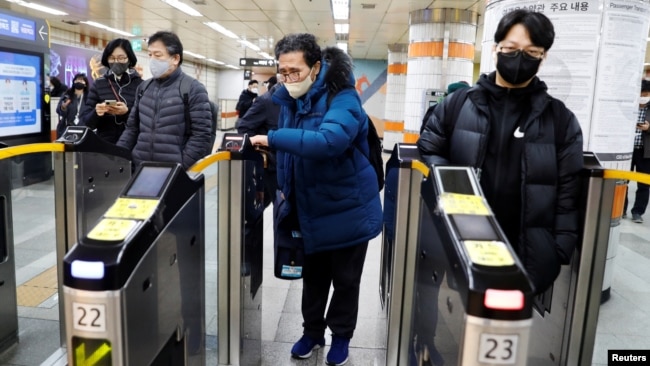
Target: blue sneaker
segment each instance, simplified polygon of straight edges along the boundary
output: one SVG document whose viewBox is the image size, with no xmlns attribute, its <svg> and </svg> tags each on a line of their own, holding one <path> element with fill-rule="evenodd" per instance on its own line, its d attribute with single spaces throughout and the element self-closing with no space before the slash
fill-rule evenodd
<svg viewBox="0 0 650 366">
<path fill-rule="evenodd" d="M 332 343 L 326 359 L 326 364 L 333 366 L 338 366 L 346 364 L 349 358 L 348 357 L 349 351 L 348 351 L 350 339 L 334 335 L 332 337 Z"/>
<path fill-rule="evenodd" d="M 304 334 L 294 345 L 291 350 L 292 357 L 299 359 L 306 359 L 312 356 L 312 350 L 316 350 L 325 345 L 325 341 L 324 337 L 319 340 L 314 339 Z"/>
</svg>

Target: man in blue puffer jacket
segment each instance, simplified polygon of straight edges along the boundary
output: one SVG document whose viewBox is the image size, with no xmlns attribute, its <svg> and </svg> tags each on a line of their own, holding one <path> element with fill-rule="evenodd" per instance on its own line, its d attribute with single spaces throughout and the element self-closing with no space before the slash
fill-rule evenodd
<svg viewBox="0 0 650 366">
<path fill-rule="evenodd" d="M 367 118 L 355 88 L 351 60 L 343 51 L 334 48 L 320 49 L 314 36 L 310 34 L 291 34 L 280 40 L 275 47 L 275 54 L 279 62 L 279 78 L 284 84 L 273 94 L 273 101 L 281 105 L 278 130 L 268 132 L 268 136 L 258 135 L 251 138 L 253 144 L 266 145 L 277 151 L 277 168 L 278 184 L 281 190 L 278 198 L 288 200 L 297 213 L 306 256 L 302 274 L 303 282 L 302 308 L 304 335 L 291 349 L 294 358 L 309 358 L 313 350 L 325 345 L 324 333 L 327 326 L 332 332 L 332 344 L 326 358 L 329 365 L 342 365 L 348 361 L 348 346 L 356 325 L 361 274 L 369 240 L 381 233 L 382 213 L 376 174 L 368 159 L 369 149 L 367 141 L 368 126 Z M 335 289 L 325 317 L 325 313 L 331 283 Z"/>
<path fill-rule="evenodd" d="M 192 80 L 189 92 L 189 112 L 190 118 L 189 131 L 186 130 L 184 101 L 179 88 L 182 78 L 191 78 L 182 71 L 183 47 L 178 37 L 172 32 L 160 31 L 151 36 L 148 41 L 149 65 L 153 80 L 148 83 L 144 82 L 138 87 L 138 93 L 146 85 L 141 97 L 137 97 L 133 110 L 129 115 L 126 128 L 116 145 L 132 150 L 133 163 L 139 164 L 144 161 L 169 162 L 177 162 L 187 169 L 210 152 L 211 148 L 210 144 L 212 124 L 212 114 L 206 89 L 198 80 Z"/>
</svg>

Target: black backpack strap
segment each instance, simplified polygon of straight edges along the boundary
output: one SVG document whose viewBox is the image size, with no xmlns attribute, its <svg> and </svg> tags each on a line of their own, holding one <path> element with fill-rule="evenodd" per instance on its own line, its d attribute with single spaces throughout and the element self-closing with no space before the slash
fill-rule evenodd
<svg viewBox="0 0 650 366">
<path fill-rule="evenodd" d="M 133 109 L 132 113 L 135 113 L 136 126 L 137 126 L 139 132 L 140 119 L 139 121 L 139 104 L 142 97 L 144 93 L 149 86 L 152 82 L 154 78 L 149 78 L 151 79 L 144 80 L 138 87 L 136 91 L 136 98 L 133 105 Z"/>
<path fill-rule="evenodd" d="M 179 91 L 183 101 L 184 111 L 185 130 L 184 135 L 186 140 L 188 139 L 191 133 L 191 121 L 189 100 L 189 96 L 191 85 L 194 79 L 184 74 L 181 74 L 181 80 L 179 84 Z"/>
</svg>

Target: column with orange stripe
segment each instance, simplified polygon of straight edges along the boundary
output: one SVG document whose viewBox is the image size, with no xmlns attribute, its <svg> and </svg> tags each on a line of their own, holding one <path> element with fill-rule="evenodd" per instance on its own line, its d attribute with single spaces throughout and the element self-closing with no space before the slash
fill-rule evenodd
<svg viewBox="0 0 650 366">
<path fill-rule="evenodd" d="M 404 124 L 404 104 L 407 68 L 408 44 L 393 44 L 388 46 L 389 50 L 388 55 L 388 61 L 386 91 L 385 117 L 383 149 L 389 153 L 397 143 L 403 142 Z"/>
<path fill-rule="evenodd" d="M 423 9 L 410 12 L 408 62 L 404 108 L 404 129 L 403 142 L 412 143 L 417 141 L 424 114 L 428 105 L 424 106 L 424 97 L 427 89 L 439 89 L 446 90 L 448 84 L 460 81 L 466 81 L 471 84 L 473 73 L 474 45 L 476 38 L 476 32 L 478 15 L 474 11 L 455 9 Z"/>
</svg>

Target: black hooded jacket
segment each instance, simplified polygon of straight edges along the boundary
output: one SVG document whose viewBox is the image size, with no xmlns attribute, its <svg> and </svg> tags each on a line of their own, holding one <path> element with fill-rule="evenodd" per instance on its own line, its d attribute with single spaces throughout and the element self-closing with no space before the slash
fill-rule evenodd
<svg viewBox="0 0 650 366">
<path fill-rule="evenodd" d="M 546 85 L 536 77 L 526 88 L 508 89 L 495 85 L 495 73 L 481 77 L 476 86 L 463 93 L 452 93 L 431 115 L 417 143 L 423 158 L 430 164 L 449 164 L 474 167 L 480 170 L 480 182 L 486 198 L 512 246 L 518 254 L 538 292 L 543 292 L 551 285 L 559 273 L 560 265 L 569 263 L 579 236 L 578 209 L 579 172 L 583 165 L 581 128 L 574 114 L 560 101 L 548 95 Z M 456 98 L 465 98 L 456 116 L 452 111 Z"/>
<path fill-rule="evenodd" d="M 251 91 L 245 88 L 241 93 L 237 104 L 236 105 L 236 109 L 240 118 L 244 116 L 250 107 L 252 106 L 253 102 L 258 95 L 258 94 Z"/>
</svg>

